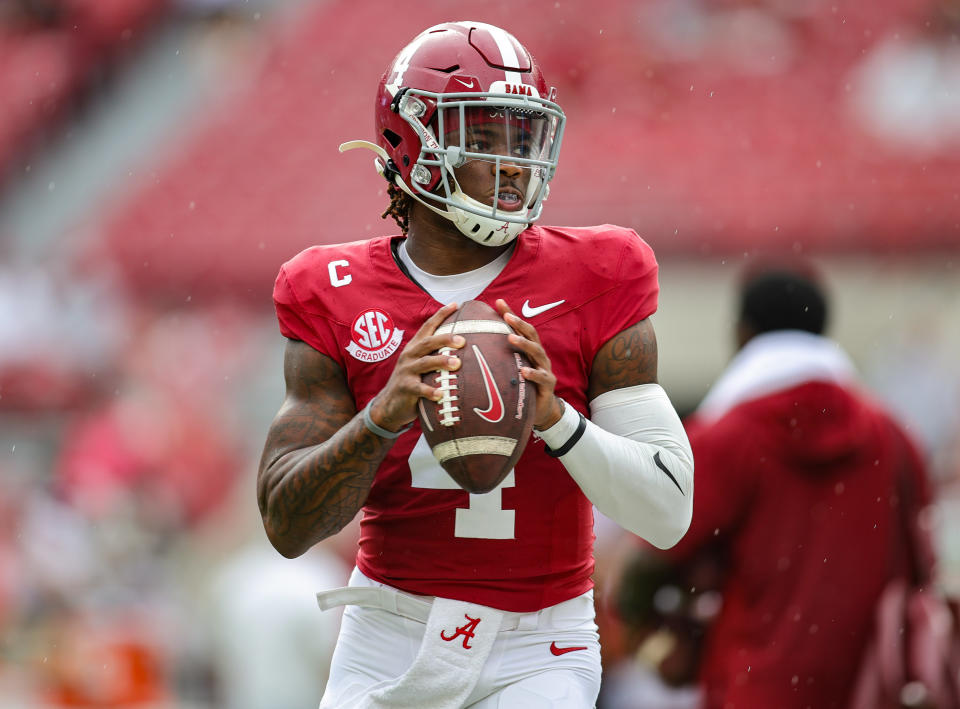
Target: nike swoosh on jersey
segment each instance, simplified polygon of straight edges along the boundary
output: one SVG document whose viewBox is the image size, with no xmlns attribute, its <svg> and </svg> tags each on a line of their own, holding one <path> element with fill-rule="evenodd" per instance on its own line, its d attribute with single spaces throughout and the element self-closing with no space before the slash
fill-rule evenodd
<svg viewBox="0 0 960 709">
<path fill-rule="evenodd" d="M 685 495 L 684 491 L 683 491 L 675 477 L 663 463 L 660 458 L 660 453 L 658 450 L 655 454 L 653 459 L 656 465 L 670 478 L 680 491 L 682 495 Z"/>
<path fill-rule="evenodd" d="M 527 299 L 523 304 L 521 310 L 523 316 L 528 318 L 533 317 L 565 303 L 565 299 L 560 300 L 540 306 L 532 307 Z"/>
<path fill-rule="evenodd" d="M 567 647 L 563 648 L 557 647 L 555 642 L 552 642 L 550 646 L 550 652 L 555 656 L 560 656 L 572 652 L 576 651 L 587 650 L 587 646 L 579 646 Z"/>
</svg>

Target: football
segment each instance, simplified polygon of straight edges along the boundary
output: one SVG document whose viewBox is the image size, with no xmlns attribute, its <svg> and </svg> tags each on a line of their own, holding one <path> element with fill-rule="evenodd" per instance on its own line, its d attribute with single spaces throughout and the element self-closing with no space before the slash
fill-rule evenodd
<svg viewBox="0 0 960 709">
<path fill-rule="evenodd" d="M 473 494 L 487 493 L 497 487 L 509 473 L 522 453 L 531 434 L 535 413 L 535 386 L 521 378 L 520 367 L 529 365 L 526 357 L 511 346 L 506 337 L 513 331 L 495 310 L 483 302 L 471 300 L 465 302 L 439 326 L 436 332 L 441 334 L 451 332 L 463 336 L 467 342 L 462 349 L 443 348 L 439 353 L 459 355 L 462 364 L 457 371 L 436 371 L 423 374 L 422 381 L 443 390 L 443 398 L 437 402 L 421 398 L 418 406 L 420 423 L 424 436 L 439 464 L 464 489 Z"/>
</svg>

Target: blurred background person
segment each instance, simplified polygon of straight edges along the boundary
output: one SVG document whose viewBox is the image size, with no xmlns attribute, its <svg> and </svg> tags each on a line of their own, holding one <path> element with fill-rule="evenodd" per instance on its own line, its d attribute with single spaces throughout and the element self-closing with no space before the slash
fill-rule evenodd
<svg viewBox="0 0 960 709">
<path fill-rule="evenodd" d="M 673 564 L 657 554 L 632 544 L 606 608 L 601 604 L 600 618 L 607 620 L 600 628 L 606 631 L 608 660 L 598 705 L 602 709 L 700 709 L 703 694 L 697 684 L 705 629 L 714 616 L 719 600 L 714 580 L 713 557 L 707 556 L 693 564 L 685 565 Z"/>
<path fill-rule="evenodd" d="M 816 276 L 801 263 L 785 263 L 750 267 L 741 286 L 736 333 L 737 352 L 687 424 L 700 475 L 692 529 L 671 555 L 679 560 L 706 551 L 716 555 L 721 573 L 722 610 L 708 629 L 700 674 L 707 708 L 798 707 L 846 707 L 872 626 L 875 604 L 889 579 L 908 575 L 908 560 L 899 541 L 902 535 L 899 489 L 906 487 L 922 509 L 930 504 L 932 492 L 925 464 L 914 444 L 892 417 L 863 389 L 850 358 L 837 343 L 824 335 L 829 313 L 828 296 Z M 920 518 L 912 521 L 925 529 L 923 568 L 929 573 L 934 563 L 928 530 Z"/>
<path fill-rule="evenodd" d="M 264 536 L 259 519 L 250 517 L 251 522 L 243 524 L 248 541 L 218 564 L 212 575 L 208 599 L 209 637 L 214 672 L 217 678 L 216 705 L 233 709 L 296 709 L 315 706 L 327 683 L 328 670 L 339 629 L 341 613 L 336 612 L 318 613 L 315 592 L 344 582 L 351 569 L 358 533 L 357 519 L 342 535 L 311 548 L 301 564 L 293 564 L 276 553 Z"/>
</svg>

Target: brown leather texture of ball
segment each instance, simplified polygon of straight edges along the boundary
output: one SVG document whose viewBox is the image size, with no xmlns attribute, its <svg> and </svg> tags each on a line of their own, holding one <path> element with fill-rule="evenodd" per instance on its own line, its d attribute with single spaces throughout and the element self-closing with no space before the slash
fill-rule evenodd
<svg viewBox="0 0 960 709">
<path fill-rule="evenodd" d="M 441 466 L 463 489 L 475 494 L 485 493 L 497 487 L 509 473 L 521 455 L 530 437 L 535 416 L 535 385 L 521 378 L 520 367 L 529 365 L 525 356 L 511 346 L 507 338 L 512 330 L 494 309 L 481 301 L 470 300 L 465 302 L 439 326 L 437 333 L 450 332 L 463 336 L 466 342 L 463 348 L 448 350 L 462 360 L 460 368 L 452 372 L 430 372 L 423 375 L 423 382 L 444 389 L 444 398 L 438 402 L 420 398 L 418 409 L 421 428 L 427 442 Z"/>
</svg>

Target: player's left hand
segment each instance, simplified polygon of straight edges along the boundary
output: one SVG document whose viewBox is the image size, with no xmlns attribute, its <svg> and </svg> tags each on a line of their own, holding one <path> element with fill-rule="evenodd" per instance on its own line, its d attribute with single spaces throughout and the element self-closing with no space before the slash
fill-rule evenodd
<svg viewBox="0 0 960 709">
<path fill-rule="evenodd" d="M 495 301 L 495 308 L 514 331 L 508 338 L 511 344 L 525 354 L 532 366 L 521 368 L 521 376 L 536 385 L 536 416 L 533 427 L 539 431 L 548 428 L 557 422 L 563 414 L 563 404 L 555 395 L 556 377 L 552 371 L 550 361 L 535 328 L 529 323 L 519 318 L 502 298 Z"/>
</svg>

